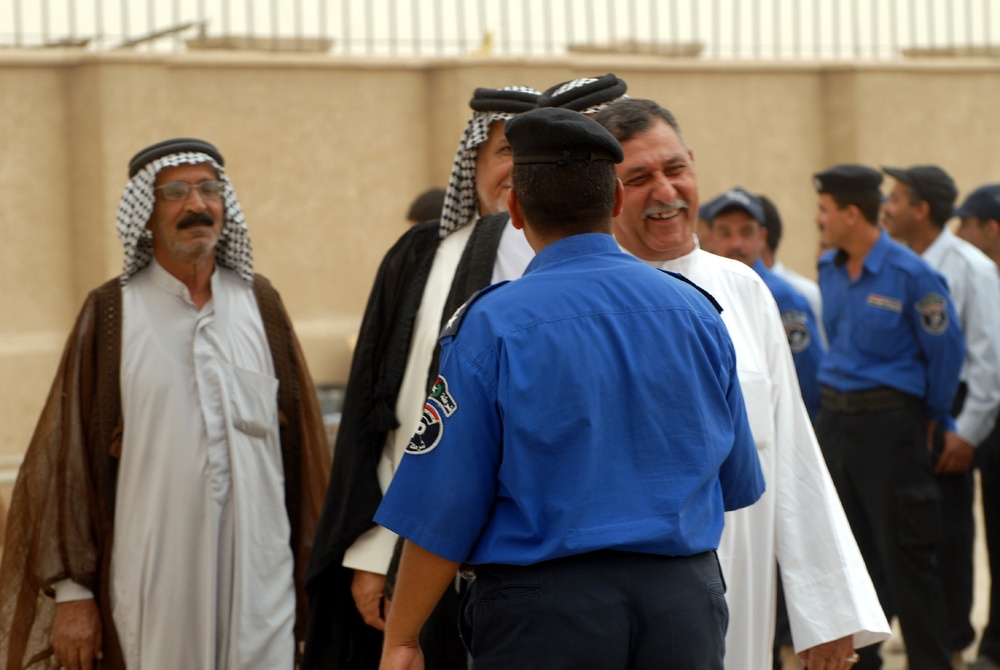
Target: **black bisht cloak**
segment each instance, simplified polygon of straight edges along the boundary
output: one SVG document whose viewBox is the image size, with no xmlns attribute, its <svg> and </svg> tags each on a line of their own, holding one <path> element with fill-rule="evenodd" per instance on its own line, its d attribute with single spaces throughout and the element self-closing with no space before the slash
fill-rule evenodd
<svg viewBox="0 0 1000 670">
<path fill-rule="evenodd" d="M 374 526 L 373 516 L 383 497 L 376 472 L 388 432 L 400 426 L 394 410 L 408 355 L 414 321 L 440 239 L 438 221 L 429 221 L 410 228 L 387 253 L 380 266 L 365 311 L 351 367 L 334 454 L 332 473 L 312 552 L 306 585 L 310 607 L 303 670 L 378 670 L 383 634 L 366 625 L 357 611 L 349 589 L 354 572 L 341 566 L 345 552 L 362 534 Z M 469 297 L 490 283 L 500 237 L 508 218 L 505 213 L 480 218 L 462 254 L 442 316 L 442 326 Z M 466 670 L 466 657 L 458 639 L 457 598 L 450 589 L 431 621 L 425 626 L 421 640 L 428 668 Z M 435 351 L 427 377 L 428 393 L 437 373 L 439 350 Z"/>
</svg>

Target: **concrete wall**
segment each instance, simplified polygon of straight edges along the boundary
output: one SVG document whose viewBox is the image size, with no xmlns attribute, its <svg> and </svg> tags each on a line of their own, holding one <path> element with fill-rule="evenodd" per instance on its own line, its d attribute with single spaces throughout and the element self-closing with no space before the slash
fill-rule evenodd
<svg viewBox="0 0 1000 670">
<path fill-rule="evenodd" d="M 87 290 L 118 273 L 122 255 L 113 224 L 129 158 L 138 148 L 167 137 L 194 134 L 219 145 L 249 222 L 258 270 L 272 278 L 287 302 L 317 381 L 344 382 L 349 366 L 347 338 L 356 330 L 376 268 L 384 252 L 404 230 L 403 214 L 412 196 L 430 185 L 446 185 L 456 145 L 469 115 L 467 102 L 474 88 L 518 83 L 542 88 L 573 77 L 614 71 L 627 81 L 632 96 L 653 98 L 675 111 L 695 152 L 703 199 L 736 184 L 770 195 L 781 209 L 787 230 L 781 254 L 786 263 L 808 275 L 815 275 L 812 173 L 840 160 L 893 165 L 937 163 L 952 173 L 963 192 L 1000 176 L 1000 62 L 753 65 L 624 58 L 381 61 L 238 54 L 149 55 L 0 51 L 0 197 L 0 282 L 0 457 L 22 453 L 46 393 L 66 334 Z"/>
</svg>

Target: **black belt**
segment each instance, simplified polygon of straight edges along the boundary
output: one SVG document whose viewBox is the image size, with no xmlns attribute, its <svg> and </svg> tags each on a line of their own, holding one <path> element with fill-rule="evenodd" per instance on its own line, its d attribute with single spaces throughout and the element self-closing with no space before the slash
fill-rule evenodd
<svg viewBox="0 0 1000 670">
<path fill-rule="evenodd" d="M 884 387 L 869 390 L 853 392 L 840 392 L 827 386 L 821 386 L 821 405 L 823 409 L 850 414 L 854 413 L 873 412 L 898 409 L 909 406 L 920 401 L 917 397 L 892 388 Z"/>
</svg>

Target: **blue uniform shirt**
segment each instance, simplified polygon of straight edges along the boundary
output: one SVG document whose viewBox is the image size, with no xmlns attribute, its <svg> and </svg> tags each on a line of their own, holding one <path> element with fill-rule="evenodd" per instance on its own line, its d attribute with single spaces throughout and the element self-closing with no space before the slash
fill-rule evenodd
<svg viewBox="0 0 1000 670">
<path fill-rule="evenodd" d="M 811 419 L 815 422 L 818 415 L 820 404 L 820 388 L 818 378 L 819 367 L 824 351 L 815 316 L 806 298 L 787 281 L 769 270 L 759 258 L 752 267 L 763 280 L 777 303 L 795 366 L 801 394 Z"/>
<path fill-rule="evenodd" d="M 690 555 L 717 548 L 725 511 L 749 505 L 762 494 L 764 483 L 737 379 L 734 349 L 722 320 L 710 301 L 692 286 L 621 252 L 610 234 L 585 234 L 562 239 L 542 249 L 519 280 L 486 289 L 453 320 L 442 338 L 441 371 L 423 417 L 374 520 L 439 556 L 458 562 L 524 565 L 608 548 L 663 555 Z"/>
<path fill-rule="evenodd" d="M 943 277 L 909 249 L 893 241 L 884 232 L 865 258 L 861 274 L 853 281 L 849 279 L 845 264 L 837 262 L 839 251 L 830 250 L 819 260 L 819 277 L 829 349 L 820 367 L 819 382 L 843 393 L 888 386 L 924 399 L 929 417 L 948 430 L 955 430 L 949 407 L 956 391 L 965 351 L 963 335 Z"/>
</svg>

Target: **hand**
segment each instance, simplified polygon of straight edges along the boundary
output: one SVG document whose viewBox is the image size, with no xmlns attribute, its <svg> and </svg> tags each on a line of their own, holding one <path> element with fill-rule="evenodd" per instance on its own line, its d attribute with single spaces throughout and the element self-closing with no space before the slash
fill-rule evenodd
<svg viewBox="0 0 1000 670">
<path fill-rule="evenodd" d="M 817 645 L 798 654 L 804 660 L 806 670 L 850 670 L 856 662 L 852 660 L 854 653 L 852 637 L 850 635 L 839 639 Z"/>
<path fill-rule="evenodd" d="M 386 579 L 384 575 L 355 569 L 351 585 L 351 592 L 357 609 L 366 624 L 383 632 L 385 628 L 384 614 L 381 610 Z"/>
<path fill-rule="evenodd" d="M 945 432 L 943 449 L 934 469 L 936 474 L 952 474 L 964 472 L 971 466 L 975 453 L 975 447 L 965 441 L 954 432 Z"/>
<path fill-rule="evenodd" d="M 383 649 L 379 670 L 424 670 L 424 660 L 420 646 L 402 645 L 393 645 L 387 643 Z"/>
<path fill-rule="evenodd" d="M 57 603 L 52 628 L 52 642 L 56 660 L 68 670 L 92 670 L 96 661 L 102 659 L 102 638 L 100 614 L 94 599 L 81 600 Z"/>
</svg>

